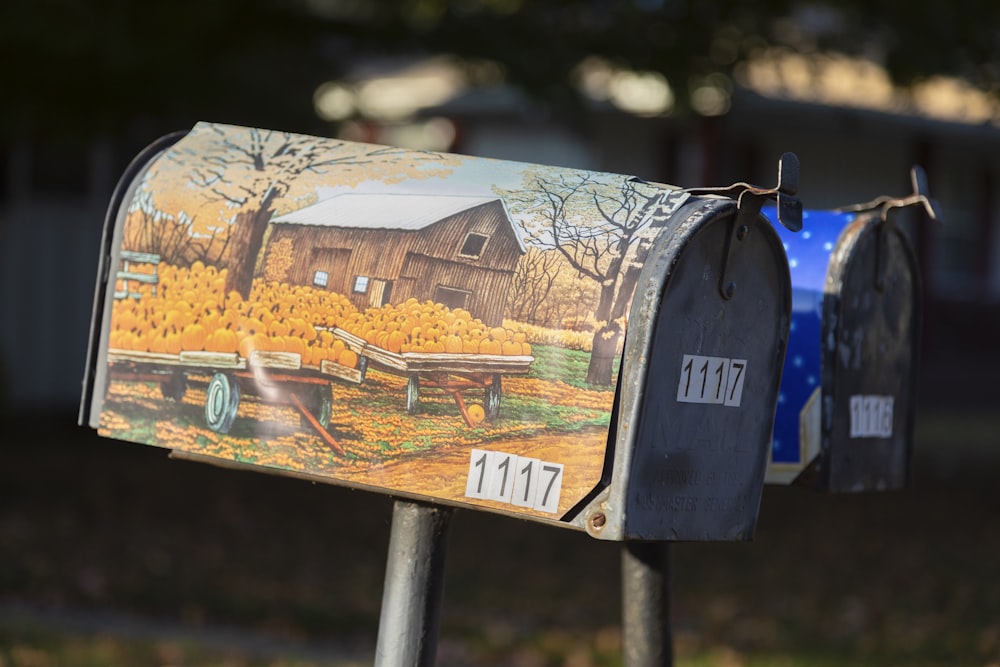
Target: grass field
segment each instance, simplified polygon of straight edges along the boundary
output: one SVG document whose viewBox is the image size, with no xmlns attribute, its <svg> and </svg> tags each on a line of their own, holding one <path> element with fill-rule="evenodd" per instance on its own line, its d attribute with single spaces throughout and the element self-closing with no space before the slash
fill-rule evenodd
<svg viewBox="0 0 1000 667">
<path fill-rule="evenodd" d="M 387 497 L 276 477 L 169 460 L 163 450 L 102 439 L 58 416 L 22 416 L 6 420 L 10 434 L 0 447 L 0 666 L 129 665 L 333 666 L 372 664 L 391 508 Z M 1000 470 L 1000 415 L 988 409 L 965 412 L 924 409 L 918 416 L 915 485 L 910 491 L 884 494 L 829 496 L 798 488 L 766 487 L 755 542 L 747 544 L 680 544 L 672 547 L 672 614 L 677 664 L 687 667 L 893 665 L 980 667 L 1000 665 L 1000 503 L 995 476 Z M 451 530 L 438 665 L 574 666 L 621 665 L 619 549 L 580 534 L 484 513 L 458 511 Z"/>
</svg>

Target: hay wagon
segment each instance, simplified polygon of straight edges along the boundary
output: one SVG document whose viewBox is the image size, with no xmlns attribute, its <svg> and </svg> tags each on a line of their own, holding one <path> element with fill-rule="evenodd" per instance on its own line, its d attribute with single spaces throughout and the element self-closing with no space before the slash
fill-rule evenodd
<svg viewBox="0 0 1000 667">
<path fill-rule="evenodd" d="M 185 351 L 175 354 L 108 349 L 109 375 L 115 379 L 138 382 L 152 382 L 158 384 L 163 398 L 174 402 L 182 400 L 190 384 L 206 384 L 205 420 L 208 427 L 217 433 L 228 433 L 236 417 L 242 398 L 252 394 L 264 403 L 293 405 L 300 413 L 304 422 L 315 429 L 327 443 L 343 453 L 328 431 L 332 409 L 333 382 L 360 384 L 363 372 L 326 360 L 317 366 L 303 365 L 299 354 L 290 352 L 254 351 L 247 358 L 238 354 L 200 351 Z"/>
<path fill-rule="evenodd" d="M 502 376 L 510 374 L 527 374 L 535 357 L 528 355 L 509 355 L 405 352 L 395 353 L 368 342 L 360 337 L 335 327 L 331 332 L 359 356 L 362 379 L 368 366 L 373 365 L 381 370 L 407 379 L 406 407 L 409 414 L 414 414 L 418 405 L 421 388 L 438 391 L 451 397 L 455 402 L 464 421 L 472 428 L 478 421 L 470 413 L 462 392 L 483 390 L 483 418 L 492 422 L 499 414 L 502 392 Z"/>
</svg>

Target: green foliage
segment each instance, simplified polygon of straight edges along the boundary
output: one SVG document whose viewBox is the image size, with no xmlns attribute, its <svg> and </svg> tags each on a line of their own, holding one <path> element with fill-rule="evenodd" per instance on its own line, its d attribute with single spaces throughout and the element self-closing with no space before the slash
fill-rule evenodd
<svg viewBox="0 0 1000 667">
<path fill-rule="evenodd" d="M 557 111 L 579 110 L 581 100 L 570 79 L 575 65 L 592 54 L 635 69 L 659 71 L 673 84 L 682 110 L 690 81 L 713 73 L 731 74 L 746 57 L 763 47 L 780 45 L 805 53 L 825 49 L 882 59 L 895 79 L 903 83 L 938 73 L 958 75 L 991 90 L 1000 85 L 1000 4 L 987 0 L 957 3 L 845 0 L 841 2 L 717 0 L 635 0 L 628 2 L 545 0 L 387 0 L 375 3 L 352 0 L 222 0 L 210 3 L 188 0 L 165 3 L 132 3 L 120 1 L 16 0 L 0 5 L 0 60 L 11 65 L 0 69 L 5 104 L 0 107 L 0 136 L 64 133 L 75 135 L 113 131 L 138 118 L 174 129 L 206 118 L 259 127 L 279 127 L 320 134 L 324 128 L 312 111 L 312 94 L 318 84 L 344 72 L 358 56 L 437 52 L 498 62 L 510 82 Z"/>
</svg>

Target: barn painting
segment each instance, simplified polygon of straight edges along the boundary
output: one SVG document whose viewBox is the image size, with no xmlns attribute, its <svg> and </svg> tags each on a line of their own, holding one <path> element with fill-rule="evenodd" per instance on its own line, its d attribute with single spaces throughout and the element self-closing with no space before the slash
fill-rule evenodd
<svg viewBox="0 0 1000 667">
<path fill-rule="evenodd" d="M 272 219 L 270 237 L 264 256 L 264 267 L 270 252 L 284 244 L 290 245 L 292 260 L 283 279 L 294 285 L 307 285 L 347 295 L 358 309 L 403 302 L 411 298 L 464 309 L 490 326 L 499 326 L 503 319 L 505 302 L 517 263 L 526 250 L 502 201 L 499 197 L 398 193 L 342 193 L 318 203 Z"/>
<path fill-rule="evenodd" d="M 123 199 L 109 215 L 109 258 L 96 317 L 86 407 L 92 425 L 104 436 L 164 447 L 180 458 L 264 469 L 371 490 L 562 521 L 603 483 L 622 340 L 637 272 L 664 220 L 687 196 L 674 189 L 619 175 L 416 151 L 203 122 L 183 137 L 167 137 L 136 160 L 122 187 Z M 517 492 L 503 481 L 508 470 L 517 470 Z"/>
</svg>

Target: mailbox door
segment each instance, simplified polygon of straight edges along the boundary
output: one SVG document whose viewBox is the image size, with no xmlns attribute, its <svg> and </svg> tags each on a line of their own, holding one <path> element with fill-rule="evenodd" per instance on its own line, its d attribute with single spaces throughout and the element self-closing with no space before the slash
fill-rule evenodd
<svg viewBox="0 0 1000 667">
<path fill-rule="evenodd" d="M 821 485 L 832 491 L 860 491 L 904 488 L 910 476 L 919 322 L 919 284 L 916 262 L 908 241 L 896 227 L 882 223 L 876 215 L 859 217 L 843 231 L 831 259 L 824 302 L 822 394 L 822 454 L 817 471 Z"/>
<path fill-rule="evenodd" d="M 733 202 L 701 201 L 680 212 L 665 239 L 667 247 L 653 254 L 666 268 L 654 264 L 641 279 L 631 315 L 618 427 L 619 445 L 630 442 L 630 451 L 617 451 L 612 493 L 593 512 L 624 514 L 624 538 L 644 540 L 749 540 L 755 527 L 788 332 L 791 301 L 790 279 L 782 245 L 769 221 L 754 212 L 738 212 Z M 588 530 L 604 525 L 603 514 L 590 514 Z"/>
</svg>

